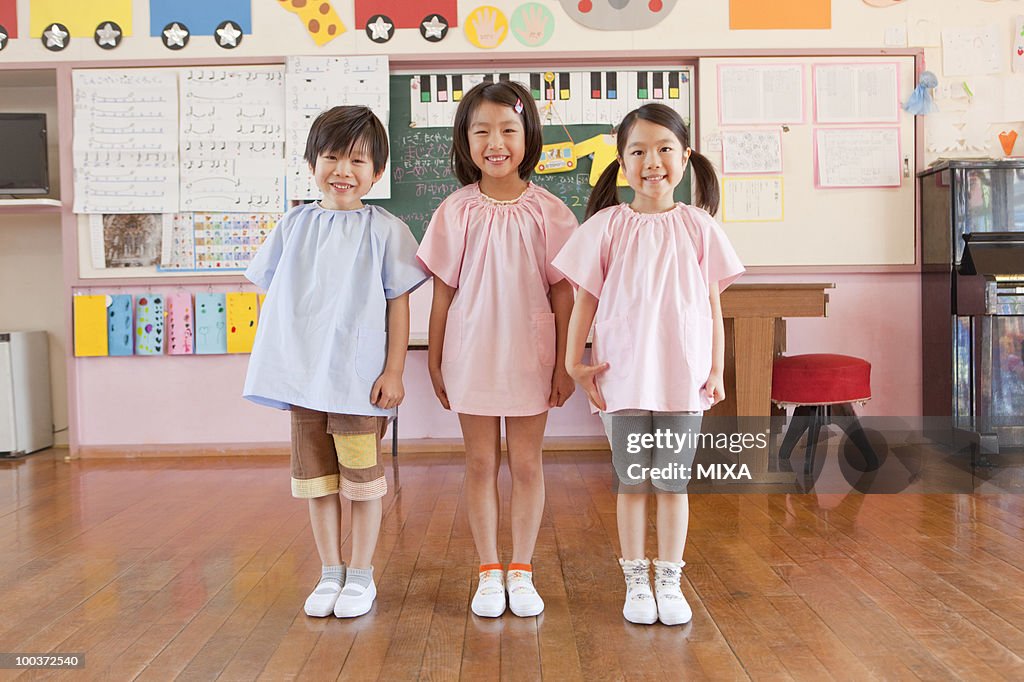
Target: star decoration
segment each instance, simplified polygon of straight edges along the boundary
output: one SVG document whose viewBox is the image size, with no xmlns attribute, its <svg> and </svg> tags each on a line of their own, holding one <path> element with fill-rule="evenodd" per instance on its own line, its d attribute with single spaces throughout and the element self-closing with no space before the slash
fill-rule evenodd
<svg viewBox="0 0 1024 682">
<path fill-rule="evenodd" d="M 46 48 L 52 51 L 60 51 L 66 48 L 70 41 L 70 33 L 64 25 L 58 23 L 54 23 L 42 33 L 42 39 Z"/>
<path fill-rule="evenodd" d="M 420 26 L 421 33 L 426 40 L 433 42 L 439 42 L 446 36 L 448 29 L 448 24 L 446 20 L 439 15 L 432 15 L 424 19 Z"/>
<path fill-rule="evenodd" d="M 179 50 L 185 47 L 188 42 L 190 35 L 188 27 L 175 21 L 165 27 L 162 33 L 165 47 L 174 50 Z"/>
<path fill-rule="evenodd" d="M 243 33 L 239 26 L 231 21 L 224 21 L 219 25 L 215 31 L 217 44 L 221 47 L 227 49 L 232 49 L 236 47 L 240 44 Z"/>
<path fill-rule="evenodd" d="M 7 30 L 4 26 L 0 25 L 0 50 L 2 50 L 6 47 L 8 40 L 9 36 Z"/>
<path fill-rule="evenodd" d="M 380 43 L 384 43 L 390 40 L 393 36 L 394 24 L 390 18 L 384 15 L 375 15 L 366 25 L 366 30 L 369 37 L 373 42 Z"/>
<path fill-rule="evenodd" d="M 104 22 L 96 28 L 94 36 L 95 41 L 99 47 L 106 49 L 112 49 L 118 46 L 123 35 L 119 25 L 113 22 Z"/>
</svg>

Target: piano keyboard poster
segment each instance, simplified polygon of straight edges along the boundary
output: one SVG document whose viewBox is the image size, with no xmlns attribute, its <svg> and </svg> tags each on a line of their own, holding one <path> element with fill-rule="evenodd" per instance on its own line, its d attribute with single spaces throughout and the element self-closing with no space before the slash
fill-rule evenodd
<svg viewBox="0 0 1024 682">
<path fill-rule="evenodd" d="M 605 124 L 610 127 L 617 125 L 629 111 L 650 102 L 659 102 L 674 108 L 689 125 L 691 117 L 692 81 L 689 68 L 644 71 L 557 71 L 490 73 L 458 73 L 413 75 L 410 79 L 410 93 L 411 127 L 452 127 L 456 109 L 465 92 L 483 81 L 518 81 L 528 87 L 541 113 L 542 121 L 547 125 Z"/>
</svg>

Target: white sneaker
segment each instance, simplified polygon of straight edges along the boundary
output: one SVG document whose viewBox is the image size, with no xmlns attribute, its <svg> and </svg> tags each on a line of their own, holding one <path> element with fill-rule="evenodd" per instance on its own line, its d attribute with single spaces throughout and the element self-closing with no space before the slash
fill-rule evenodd
<svg viewBox="0 0 1024 682">
<path fill-rule="evenodd" d="M 506 584 L 509 607 L 516 616 L 523 617 L 531 617 L 540 614 L 544 609 L 544 602 L 534 587 L 532 580 L 532 572 L 518 569 L 510 570 L 507 575 Z"/>
<path fill-rule="evenodd" d="M 686 562 L 679 563 L 656 560 L 654 562 L 656 600 L 659 620 L 666 625 L 674 625 L 688 623 L 692 618 L 692 611 L 681 591 L 680 585 L 681 571 Z"/>
<path fill-rule="evenodd" d="M 498 568 L 480 572 L 478 585 L 470 607 L 475 615 L 482 617 L 499 617 L 504 613 L 506 606 L 504 572 Z"/>
<path fill-rule="evenodd" d="M 651 589 L 649 572 L 650 562 L 646 558 L 626 561 L 620 558 L 619 562 L 624 574 L 626 585 L 626 596 L 622 615 L 630 622 L 638 624 L 652 624 L 658 620 L 658 611 L 654 596 Z"/>
<path fill-rule="evenodd" d="M 334 608 L 334 616 L 341 618 L 357 617 L 365 614 L 371 609 L 376 596 L 375 584 L 372 580 L 366 588 L 349 581 L 341 591 Z"/>
<path fill-rule="evenodd" d="M 313 592 L 308 596 L 305 602 L 304 609 L 305 613 L 309 616 L 316 617 L 325 617 L 332 614 L 342 589 L 341 584 L 334 580 L 322 580 L 317 585 Z"/>
</svg>

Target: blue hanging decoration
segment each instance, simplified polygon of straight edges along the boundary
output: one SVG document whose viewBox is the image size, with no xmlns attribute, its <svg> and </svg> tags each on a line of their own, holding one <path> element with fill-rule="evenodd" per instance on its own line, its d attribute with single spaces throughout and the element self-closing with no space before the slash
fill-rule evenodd
<svg viewBox="0 0 1024 682">
<path fill-rule="evenodd" d="M 905 104 L 903 104 L 903 109 L 914 115 L 924 115 L 938 111 L 938 107 L 933 100 L 930 91 L 938 85 L 938 80 L 935 74 L 929 71 L 923 71 L 920 75 L 919 82 Z"/>
</svg>

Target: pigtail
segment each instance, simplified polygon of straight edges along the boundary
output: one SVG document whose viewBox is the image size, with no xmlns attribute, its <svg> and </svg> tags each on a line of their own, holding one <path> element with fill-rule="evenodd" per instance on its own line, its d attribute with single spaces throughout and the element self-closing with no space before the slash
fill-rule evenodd
<svg viewBox="0 0 1024 682">
<path fill-rule="evenodd" d="M 693 171 L 694 185 L 694 205 L 703 209 L 713 216 L 718 211 L 720 199 L 720 188 L 718 179 L 711 161 L 706 157 L 695 151 L 691 151 L 689 159 Z"/>
<path fill-rule="evenodd" d="M 620 169 L 620 163 L 614 159 L 603 171 L 590 194 L 586 209 L 585 217 L 589 218 L 602 209 L 618 204 L 617 180 Z"/>
</svg>

